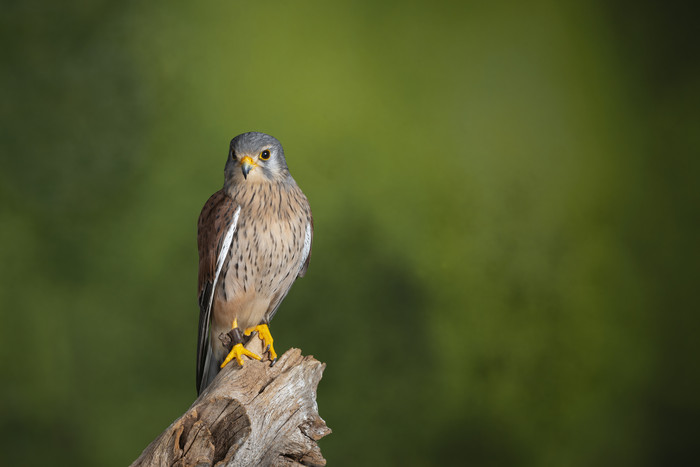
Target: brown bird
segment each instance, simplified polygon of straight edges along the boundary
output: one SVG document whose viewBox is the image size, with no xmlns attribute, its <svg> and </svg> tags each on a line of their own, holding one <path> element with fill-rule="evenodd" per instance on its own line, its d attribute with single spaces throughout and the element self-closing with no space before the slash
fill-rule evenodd
<svg viewBox="0 0 700 467">
<path fill-rule="evenodd" d="M 255 331 L 267 347 L 273 364 L 277 357 L 268 325 L 296 279 L 304 275 L 308 267 L 313 233 L 312 215 L 308 201 L 288 170 L 282 146 L 278 140 L 264 133 L 250 132 L 234 137 L 230 144 L 223 189 L 212 195 L 203 207 L 198 223 L 199 273 L 199 299 L 200 313 L 198 338 L 196 382 L 198 393 L 208 386 L 220 370 L 233 359 L 243 366 L 243 355 L 260 360 L 261 357 L 244 348 L 244 336 L 249 336 Z M 218 337 L 232 330 L 234 345 L 229 353 Z"/>
</svg>

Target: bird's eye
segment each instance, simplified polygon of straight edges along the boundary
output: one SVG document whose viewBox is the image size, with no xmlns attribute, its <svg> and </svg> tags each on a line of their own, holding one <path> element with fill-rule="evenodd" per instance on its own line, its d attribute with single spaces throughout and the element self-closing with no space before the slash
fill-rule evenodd
<svg viewBox="0 0 700 467">
<path fill-rule="evenodd" d="M 267 160 L 269 159 L 271 154 L 269 150 L 265 149 L 267 150 L 262 151 L 259 157 L 262 160 Z"/>
<path fill-rule="evenodd" d="M 237 158 L 235 153 L 232 149 L 230 152 L 230 155 L 231 159 L 235 161 Z"/>
</svg>

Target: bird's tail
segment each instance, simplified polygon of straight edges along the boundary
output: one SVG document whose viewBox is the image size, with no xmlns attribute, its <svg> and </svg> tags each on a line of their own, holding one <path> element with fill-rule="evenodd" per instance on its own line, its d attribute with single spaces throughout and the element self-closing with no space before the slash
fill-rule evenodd
<svg viewBox="0 0 700 467">
<path fill-rule="evenodd" d="M 219 365 L 214 357 L 210 343 L 207 348 L 204 367 L 202 377 L 198 391 L 198 395 L 212 382 L 220 370 Z"/>
</svg>

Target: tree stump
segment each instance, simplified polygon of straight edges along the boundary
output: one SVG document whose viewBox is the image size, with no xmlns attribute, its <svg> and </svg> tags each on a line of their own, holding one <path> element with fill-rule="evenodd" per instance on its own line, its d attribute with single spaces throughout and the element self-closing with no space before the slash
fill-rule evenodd
<svg viewBox="0 0 700 467">
<path fill-rule="evenodd" d="M 206 465 L 237 466 L 265 465 L 286 466 L 324 466 L 326 462 L 317 444 L 318 440 L 331 432 L 319 415 L 316 400 L 316 390 L 325 366 L 311 356 L 302 356 L 301 351 L 293 348 L 283 354 L 272 367 L 269 360 L 258 361 L 247 359 L 241 369 L 234 361 L 225 367 L 192 405 L 187 412 L 174 422 L 146 448 L 132 466 L 195 466 Z M 260 340 L 255 338 L 246 347 L 263 356 Z"/>
</svg>

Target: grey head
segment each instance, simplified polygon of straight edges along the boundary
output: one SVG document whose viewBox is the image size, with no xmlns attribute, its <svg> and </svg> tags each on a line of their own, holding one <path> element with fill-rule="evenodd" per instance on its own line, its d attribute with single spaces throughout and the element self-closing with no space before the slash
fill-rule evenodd
<svg viewBox="0 0 700 467">
<path fill-rule="evenodd" d="M 281 143 L 275 138 L 264 133 L 256 132 L 249 132 L 238 135 L 231 140 L 228 159 L 225 168 L 225 186 L 245 184 L 251 184 L 271 182 L 294 182 L 288 170 Z"/>
</svg>

